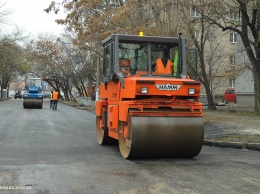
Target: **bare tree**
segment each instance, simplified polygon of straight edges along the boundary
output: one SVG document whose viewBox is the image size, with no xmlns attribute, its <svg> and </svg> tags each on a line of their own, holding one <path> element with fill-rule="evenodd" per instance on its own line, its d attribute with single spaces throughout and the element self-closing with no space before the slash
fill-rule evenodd
<svg viewBox="0 0 260 194">
<path fill-rule="evenodd" d="M 259 33 L 260 29 L 260 0 L 231 0 L 227 1 L 217 0 L 213 0 L 208 2 L 211 8 L 209 13 L 201 13 L 203 18 L 210 24 L 214 24 L 220 28 L 224 31 L 231 31 L 238 34 L 241 39 L 252 68 L 253 72 L 255 76 L 255 82 L 254 86 L 255 92 L 255 110 L 257 114 L 260 114 L 260 43 L 259 45 L 260 37 Z M 237 16 L 237 19 L 230 19 L 232 13 L 234 17 Z"/>
<path fill-rule="evenodd" d="M 6 9 L 5 5 L 7 4 L 4 2 L 2 3 L 1 1 L 0 6 L 0 26 L 4 26 L 4 25 L 8 24 L 8 15 L 12 14 L 11 13 L 11 10 Z"/>
<path fill-rule="evenodd" d="M 0 70 L 1 90 L 1 98 L 3 89 L 7 89 L 11 80 L 19 74 L 24 70 L 23 63 L 23 49 L 16 43 L 9 39 L 9 37 L 4 37 L 0 39 L 0 48 Z"/>
<path fill-rule="evenodd" d="M 195 45 L 198 51 L 199 59 L 199 65 L 200 69 L 199 74 L 199 78 L 204 87 L 206 93 L 208 105 L 208 109 L 216 110 L 216 106 L 214 100 L 214 94 L 217 89 L 223 84 L 223 72 L 224 68 L 219 68 L 223 66 L 224 62 L 223 57 L 224 49 L 220 41 L 217 40 L 221 33 L 216 33 L 216 26 L 213 25 L 206 22 L 202 16 L 201 18 L 202 13 L 205 14 L 210 10 L 208 5 L 206 1 L 192 2 L 194 1 L 184 1 L 181 3 L 182 23 L 183 29 L 192 40 L 191 45 Z M 197 2 L 197 6 L 195 10 L 194 8 L 195 2 Z"/>
<path fill-rule="evenodd" d="M 90 62 L 89 65 L 93 64 L 96 57 L 92 57 L 97 54 L 100 55 L 101 51 L 97 49 L 103 39 L 109 35 L 116 33 L 136 34 L 140 31 L 145 31 L 145 35 L 176 36 L 180 31 L 190 38 L 189 44 L 194 45 L 198 48 L 200 59 L 200 65 L 201 69 L 200 80 L 204 86 L 208 100 L 208 108 L 213 110 L 217 109 L 213 100 L 214 93 L 223 83 L 220 79 L 221 75 L 225 75 L 224 68 L 216 68 L 216 66 L 220 66 L 224 63 L 223 54 L 220 54 L 220 50 L 224 50 L 220 43 L 215 41 L 217 34 L 213 34 L 217 27 L 212 23 L 208 23 L 203 16 L 195 19 L 191 18 L 189 13 L 190 7 L 195 8 L 197 5 L 201 11 L 200 16 L 211 14 L 212 5 L 206 1 L 192 1 L 164 0 L 166 1 L 159 0 L 155 1 L 137 0 L 119 1 L 115 0 L 111 1 L 82 1 L 84 0 L 74 1 L 64 1 L 60 4 L 54 2 L 44 11 L 48 12 L 52 11 L 57 12 L 60 10 L 59 6 L 63 6 L 67 12 L 67 17 L 63 20 L 58 20 L 57 22 L 66 26 L 70 32 L 75 34 L 73 45 L 79 45 L 89 53 L 89 58 L 93 63 Z M 195 31 L 201 32 L 195 36 Z"/>
<path fill-rule="evenodd" d="M 72 94 L 72 88 L 76 87 L 80 94 L 80 96 L 87 94 L 86 83 L 93 83 L 95 79 L 96 68 L 91 57 L 92 55 L 85 51 L 84 47 L 77 46 L 72 43 L 68 35 L 66 37 L 64 34 L 64 38 L 49 37 L 47 36 L 39 37 L 39 40 L 35 41 L 31 41 L 27 46 L 26 53 L 27 53 L 27 57 L 31 64 L 33 64 L 35 71 L 42 72 L 42 76 L 46 82 L 48 82 L 51 86 L 59 91 L 62 90 L 64 94 L 66 100 L 71 100 L 76 101 L 75 97 Z"/>
</svg>

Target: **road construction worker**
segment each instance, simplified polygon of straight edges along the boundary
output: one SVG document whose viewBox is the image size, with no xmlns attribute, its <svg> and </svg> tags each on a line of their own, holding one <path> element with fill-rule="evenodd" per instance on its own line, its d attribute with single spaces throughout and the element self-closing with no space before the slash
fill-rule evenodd
<svg viewBox="0 0 260 194">
<path fill-rule="evenodd" d="M 50 108 L 52 108 L 53 98 L 53 91 L 51 91 L 50 98 Z"/>
<path fill-rule="evenodd" d="M 159 74 L 157 75 L 163 74 L 168 75 L 172 75 L 173 71 L 173 63 L 167 58 L 158 58 L 155 62 L 155 72 L 152 73 L 156 75 Z"/>
<path fill-rule="evenodd" d="M 128 75 L 130 72 L 130 63 L 131 63 L 129 59 L 125 58 L 120 58 L 119 61 L 119 67 L 120 71 L 124 74 L 122 75 Z"/>
<path fill-rule="evenodd" d="M 52 97 L 53 99 L 53 110 L 57 110 L 57 106 L 59 97 L 59 93 L 55 90 L 53 93 Z"/>
</svg>

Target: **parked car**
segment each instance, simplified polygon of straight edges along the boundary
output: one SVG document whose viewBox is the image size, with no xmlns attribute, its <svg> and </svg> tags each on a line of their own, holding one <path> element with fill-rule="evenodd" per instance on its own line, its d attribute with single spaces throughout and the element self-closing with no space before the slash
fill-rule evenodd
<svg viewBox="0 0 260 194">
<path fill-rule="evenodd" d="M 232 102 L 236 103 L 237 99 L 236 98 L 235 88 L 229 88 L 225 91 L 224 95 L 224 99 L 223 100 L 225 103 Z"/>
<path fill-rule="evenodd" d="M 15 91 L 14 97 L 15 99 L 18 98 L 22 99 L 22 95 L 21 91 Z"/>
</svg>

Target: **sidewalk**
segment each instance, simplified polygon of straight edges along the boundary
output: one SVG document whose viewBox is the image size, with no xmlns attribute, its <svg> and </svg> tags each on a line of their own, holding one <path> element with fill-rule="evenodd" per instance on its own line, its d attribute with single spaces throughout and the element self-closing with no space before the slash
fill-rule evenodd
<svg viewBox="0 0 260 194">
<path fill-rule="evenodd" d="M 253 107 L 247 107 L 235 106 L 235 112 L 231 112 L 228 106 L 218 106 L 218 111 L 211 111 L 206 108 L 208 107 L 203 107 L 203 118 L 205 134 L 204 139 L 204 145 L 213 146 L 234 148 L 241 149 L 255 150 L 260 151 L 260 116 L 255 116 Z M 91 106 L 82 106 L 79 102 L 65 101 L 60 101 L 60 102 L 76 108 L 92 112 L 95 115 L 95 101 L 91 101 Z"/>
<path fill-rule="evenodd" d="M 91 106 L 87 106 L 81 105 L 79 99 L 77 99 L 77 102 L 70 101 L 60 100 L 59 101 L 59 102 L 73 107 L 84 110 L 91 112 L 94 114 L 95 114 L 95 101 L 91 101 Z"/>
<path fill-rule="evenodd" d="M 260 151 L 260 117 L 255 115 L 253 108 L 247 107 L 235 107 L 235 112 L 231 112 L 226 106 L 226 110 L 223 106 L 222 108 L 215 111 L 211 111 L 204 108 L 203 112 L 204 116 L 203 117 L 205 133 L 204 142 L 205 145 L 225 147 L 236 148 L 243 149 L 256 150 Z"/>
</svg>

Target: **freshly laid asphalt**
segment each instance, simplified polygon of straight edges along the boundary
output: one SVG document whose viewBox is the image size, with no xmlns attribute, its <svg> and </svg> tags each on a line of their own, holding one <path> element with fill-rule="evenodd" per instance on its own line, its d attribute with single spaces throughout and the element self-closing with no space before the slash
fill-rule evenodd
<svg viewBox="0 0 260 194">
<path fill-rule="evenodd" d="M 260 142 L 256 143 L 244 142 L 233 142 L 217 140 L 216 139 L 215 137 L 226 137 L 227 135 L 227 133 L 223 133 L 223 131 L 219 130 L 214 130 L 214 136 L 210 135 L 208 131 L 212 131 L 212 127 L 210 124 L 206 123 L 204 126 L 205 134 L 204 141 L 204 145 L 220 147 L 232 148 L 241 149 L 246 149 L 251 150 L 260 151 Z M 71 102 L 65 101 L 60 101 L 60 102 L 76 108 L 79 108 L 88 111 L 93 112 L 91 113 L 95 114 L 93 107 L 95 103 L 95 101 L 93 101 L 91 102 L 92 106 L 90 107 L 86 107 L 79 105 L 81 104 L 75 105 L 76 104 L 71 104 Z M 243 110 L 252 112 L 254 111 L 253 107 L 242 107 L 236 106 L 236 110 Z M 203 107 L 204 110 L 207 107 Z M 221 109 L 223 107 L 217 107 Z"/>
<path fill-rule="evenodd" d="M 209 133 L 207 132 L 212 130 L 211 125 L 207 124 L 204 125 L 205 134 L 204 141 L 204 145 L 210 146 L 223 147 L 229 148 L 244 149 L 259 151 L 260 151 L 260 141 L 259 143 L 239 142 L 232 142 L 216 140 L 215 137 L 226 137 L 227 135 L 227 133 L 223 133 L 223 131 L 219 130 L 214 130 L 214 136 L 209 135 L 211 134 L 206 134 Z M 89 111 L 95 114 L 95 111 L 93 111 L 93 107 L 95 103 L 95 101 L 91 101 L 92 107 L 87 108 L 89 107 L 71 105 L 69 102 L 63 101 L 62 103 L 72 106 Z M 242 107 L 236 106 L 236 110 L 241 110 L 253 112 L 254 111 L 253 107 Z M 226 108 L 228 107 L 218 107 L 218 109 L 221 109 Z M 203 107 L 204 109 L 207 107 Z"/>
</svg>

